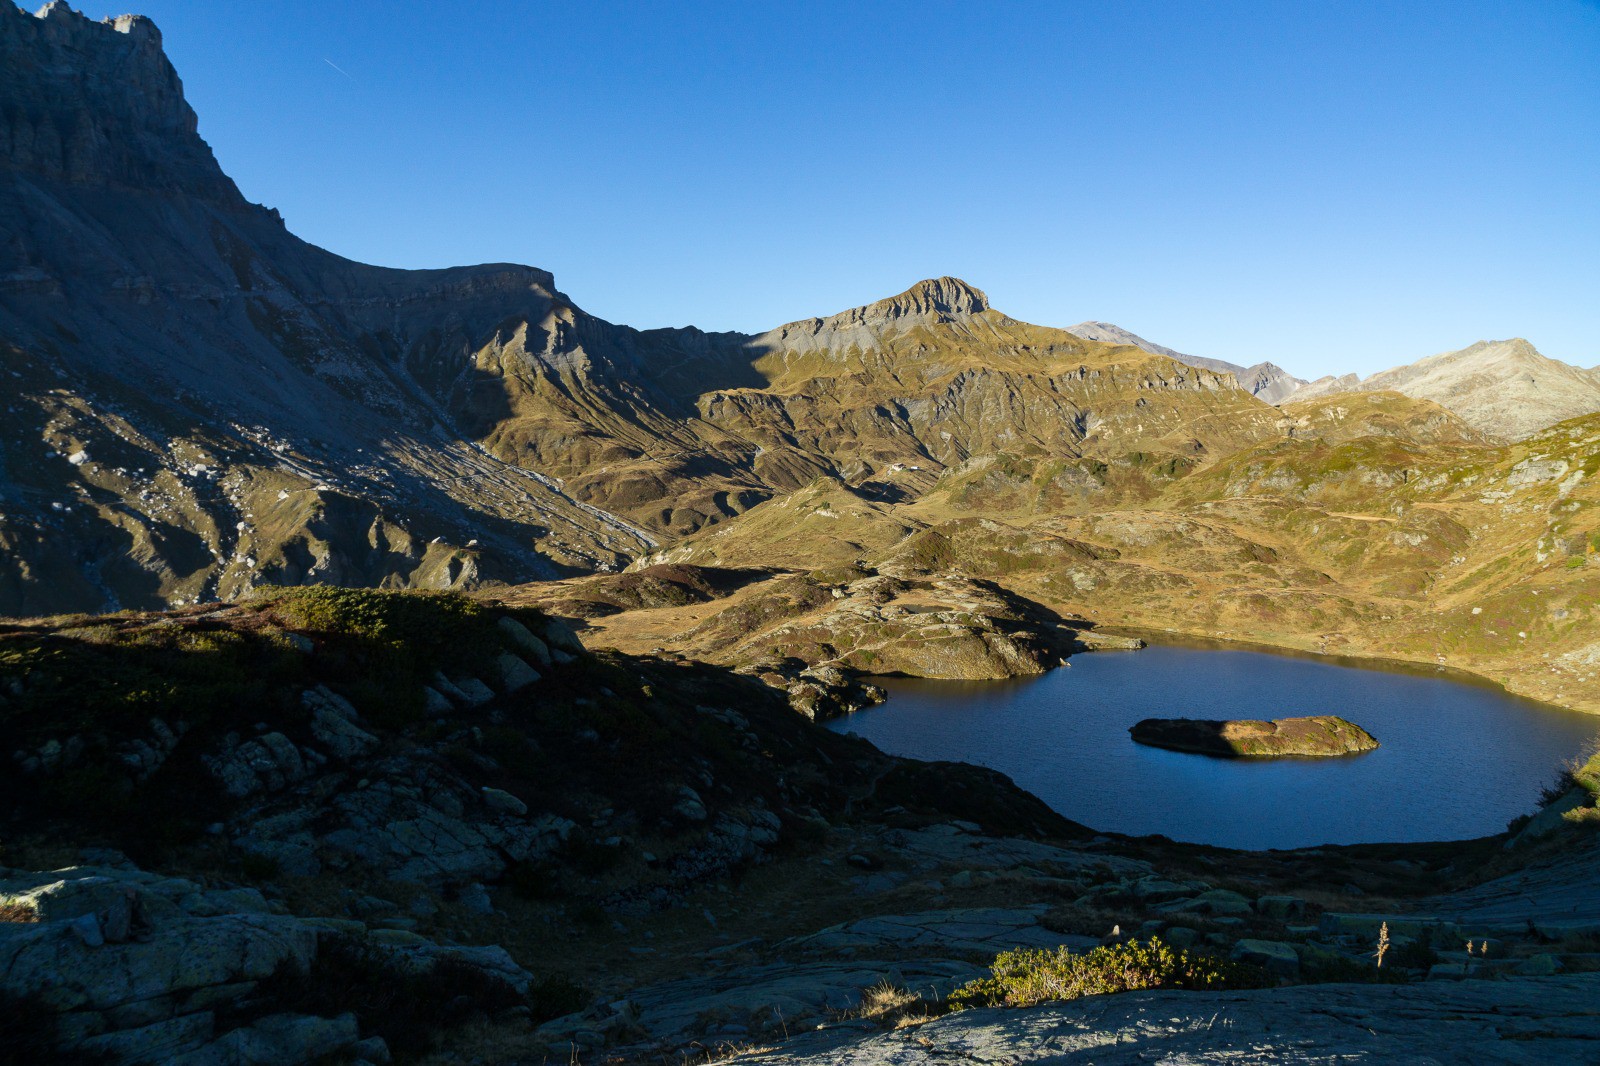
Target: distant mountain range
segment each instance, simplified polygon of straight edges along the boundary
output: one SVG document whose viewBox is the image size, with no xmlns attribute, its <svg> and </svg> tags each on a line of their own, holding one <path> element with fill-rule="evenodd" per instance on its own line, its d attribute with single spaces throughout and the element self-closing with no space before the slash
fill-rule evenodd
<svg viewBox="0 0 1600 1066">
<path fill-rule="evenodd" d="M 1482 341 L 1460 350 L 1435 355 L 1361 379 L 1357 375 L 1327 376 L 1305 385 L 1288 397 L 1291 402 L 1351 392 L 1396 391 L 1417 398 L 1431 400 L 1449 408 L 1479 430 L 1501 439 L 1517 439 L 1568 418 L 1600 411 L 1600 373 L 1545 357 L 1523 338 L 1500 341 Z"/>
<path fill-rule="evenodd" d="M 1174 359 L 1185 364 L 1234 375 L 1241 386 L 1265 402 L 1272 404 L 1280 403 L 1306 382 L 1270 362 L 1261 362 L 1248 367 L 1222 360 L 1189 355 L 1151 342 L 1114 324 L 1098 321 L 1085 321 L 1067 329 L 1075 335 L 1108 343 L 1129 345 Z"/>
</svg>

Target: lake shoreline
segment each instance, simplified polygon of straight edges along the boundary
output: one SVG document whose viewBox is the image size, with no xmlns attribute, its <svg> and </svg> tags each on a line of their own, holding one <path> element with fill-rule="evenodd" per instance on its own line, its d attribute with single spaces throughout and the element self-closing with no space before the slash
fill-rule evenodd
<svg viewBox="0 0 1600 1066">
<path fill-rule="evenodd" d="M 1576 713 L 1600 719 L 1600 705 L 1584 706 L 1547 700 L 1484 674 L 1463 667 L 1389 655 L 1318 651 L 1301 646 L 1258 639 L 1222 637 L 1185 630 L 1117 624 L 1095 625 L 1094 632 L 1141 639 L 1152 645 L 1244 650 L 1320 661 L 1352 668 L 1438 678 L 1488 688 L 1543 706 Z"/>
</svg>

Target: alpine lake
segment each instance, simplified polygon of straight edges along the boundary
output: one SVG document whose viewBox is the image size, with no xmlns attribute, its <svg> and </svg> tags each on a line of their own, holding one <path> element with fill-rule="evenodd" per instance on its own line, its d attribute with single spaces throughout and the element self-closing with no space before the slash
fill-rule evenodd
<svg viewBox="0 0 1600 1066">
<path fill-rule="evenodd" d="M 1535 808 L 1542 788 L 1600 736 L 1600 718 L 1514 696 L 1494 685 L 1421 667 L 1385 665 L 1199 643 L 1159 643 L 1138 651 L 1100 651 L 1072 656 L 1068 665 L 1029 679 L 975 682 L 875 678 L 890 695 L 886 703 L 830 723 L 830 728 L 864 737 L 888 753 L 921 759 L 970 762 L 1003 772 L 1065 816 L 1098 830 L 1244 849 L 1293 848 L 1320 845 L 1464 839 L 1491 835 Z M 1128 728 L 1145 718 L 1273 719 L 1308 715 L 1338 715 L 1372 732 L 1381 745 L 1375 751 L 1331 758 L 1226 759 L 1160 749 L 1132 742 Z"/>
</svg>

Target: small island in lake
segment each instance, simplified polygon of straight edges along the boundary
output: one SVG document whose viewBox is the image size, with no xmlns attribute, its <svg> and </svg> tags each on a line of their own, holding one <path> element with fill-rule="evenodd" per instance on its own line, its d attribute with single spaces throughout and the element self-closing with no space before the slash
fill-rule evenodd
<svg viewBox="0 0 1600 1066">
<path fill-rule="evenodd" d="M 1172 750 L 1226 757 L 1259 758 L 1292 757 L 1332 757 L 1365 752 L 1378 748 L 1378 740 L 1360 727 L 1335 715 L 1285 718 L 1271 721 L 1251 720 L 1146 719 L 1129 728 L 1132 739 L 1139 743 Z"/>
</svg>

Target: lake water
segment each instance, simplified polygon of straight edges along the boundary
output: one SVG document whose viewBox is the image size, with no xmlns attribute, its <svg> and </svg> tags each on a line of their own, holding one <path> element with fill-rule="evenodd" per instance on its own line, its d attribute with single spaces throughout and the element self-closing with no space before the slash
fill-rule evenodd
<svg viewBox="0 0 1600 1066">
<path fill-rule="evenodd" d="M 1065 816 L 1096 829 L 1250 849 L 1336 844 L 1461 839 L 1498 833 L 1512 817 L 1531 811 L 1543 786 L 1600 734 L 1600 718 L 1512 696 L 1499 689 L 1412 670 L 1356 668 L 1324 659 L 1202 646 L 1156 645 L 1138 652 L 1088 652 L 1039 678 L 988 683 L 879 678 L 889 702 L 831 723 L 829 728 L 862 736 L 889 753 L 921 759 L 967 761 L 1002 771 Z M 1369 730 L 1382 746 L 1371 753 L 1330 759 L 1229 760 L 1146 747 L 1132 742 L 1127 728 L 1146 717 L 1270 718 L 1335 713 Z"/>
</svg>

